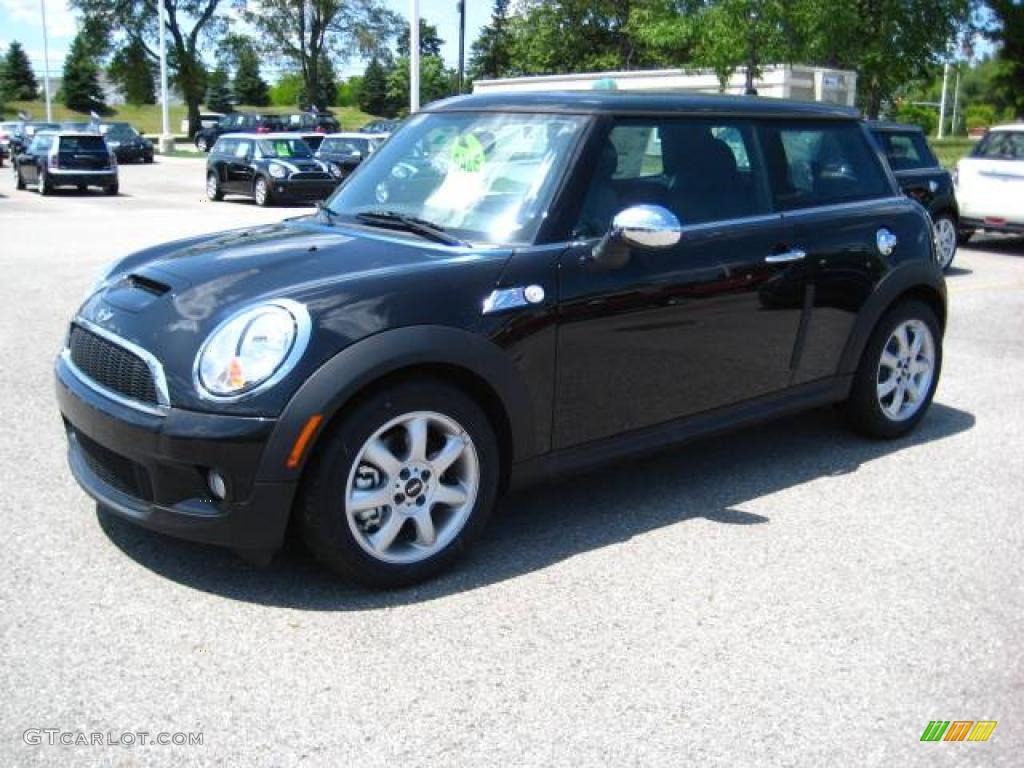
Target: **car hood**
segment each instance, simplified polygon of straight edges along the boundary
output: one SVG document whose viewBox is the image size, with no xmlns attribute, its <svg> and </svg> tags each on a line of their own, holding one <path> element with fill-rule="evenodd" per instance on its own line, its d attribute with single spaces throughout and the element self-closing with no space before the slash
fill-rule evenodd
<svg viewBox="0 0 1024 768">
<path fill-rule="evenodd" d="M 286 159 L 280 158 L 267 159 L 267 164 L 277 164 L 286 168 L 291 172 L 306 172 L 310 171 L 321 172 L 325 170 L 324 166 L 317 160 L 313 158 L 290 158 Z"/>
<path fill-rule="evenodd" d="M 323 225 L 311 218 L 194 238 L 140 252 L 119 261 L 101 289 L 86 300 L 77 315 L 151 352 L 164 365 L 173 404 L 201 410 L 209 407 L 194 392 L 192 369 L 198 349 L 219 324 L 247 305 L 275 298 L 289 298 L 307 306 L 313 325 L 313 340 L 291 379 L 299 380 L 349 344 L 379 331 L 407 325 L 436 324 L 467 328 L 479 321 L 481 302 L 493 288 L 512 251 L 492 249 L 452 248 L 385 230 Z M 243 402 L 225 409 L 240 413 L 263 413 L 268 409 L 254 397 L 252 405 Z"/>
</svg>

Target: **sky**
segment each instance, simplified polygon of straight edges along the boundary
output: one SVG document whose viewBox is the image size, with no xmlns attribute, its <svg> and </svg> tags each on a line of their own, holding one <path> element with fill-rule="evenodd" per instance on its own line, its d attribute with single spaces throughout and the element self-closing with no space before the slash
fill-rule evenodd
<svg viewBox="0 0 1024 768">
<path fill-rule="evenodd" d="M 37 75 L 42 75 L 44 68 L 43 41 L 41 19 L 40 0 L 0 0 L 0 50 L 5 51 L 12 40 L 18 40 L 27 51 Z M 42 0 L 46 6 L 50 70 L 54 76 L 59 76 L 66 55 L 77 29 L 76 19 L 66 0 Z M 458 14 L 455 0 L 420 0 L 420 15 L 438 28 L 439 35 L 445 42 L 443 54 L 449 65 L 455 67 L 458 57 Z M 492 0 L 466 0 L 466 56 L 468 61 L 470 46 L 490 17 Z M 410 0 L 383 0 L 385 5 L 405 18 L 409 16 Z M 343 76 L 360 73 L 366 65 L 359 61 L 350 61 L 339 69 Z M 269 80 L 273 80 L 278 70 L 277 66 L 268 66 L 264 76 Z"/>
</svg>

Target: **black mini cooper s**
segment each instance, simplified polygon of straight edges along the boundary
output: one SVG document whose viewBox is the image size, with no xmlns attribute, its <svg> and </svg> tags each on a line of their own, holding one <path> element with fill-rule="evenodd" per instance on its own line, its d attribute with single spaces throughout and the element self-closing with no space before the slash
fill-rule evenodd
<svg viewBox="0 0 1024 768">
<path fill-rule="evenodd" d="M 311 216 L 155 246 L 116 261 L 100 276 L 71 322 L 56 368 L 57 395 L 68 437 L 70 467 L 83 489 L 113 514 L 164 533 L 233 548 L 253 559 L 268 560 L 294 521 L 316 557 L 341 574 L 371 585 L 396 586 L 427 578 L 453 562 L 480 534 L 500 494 L 511 487 L 805 408 L 838 403 L 852 427 L 875 438 L 895 438 L 913 429 L 929 408 L 941 369 L 947 295 L 925 209 L 903 196 L 863 122 L 844 108 L 746 97 L 589 93 L 471 95 L 438 103 L 413 116 Z"/>
</svg>

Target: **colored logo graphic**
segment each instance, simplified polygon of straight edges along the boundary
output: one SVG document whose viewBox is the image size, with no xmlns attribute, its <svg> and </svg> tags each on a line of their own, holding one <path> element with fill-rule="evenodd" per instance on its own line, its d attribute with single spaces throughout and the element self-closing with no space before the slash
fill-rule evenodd
<svg viewBox="0 0 1024 768">
<path fill-rule="evenodd" d="M 930 721 L 921 737 L 920 741 L 988 741 L 998 721 L 946 721 Z"/>
</svg>

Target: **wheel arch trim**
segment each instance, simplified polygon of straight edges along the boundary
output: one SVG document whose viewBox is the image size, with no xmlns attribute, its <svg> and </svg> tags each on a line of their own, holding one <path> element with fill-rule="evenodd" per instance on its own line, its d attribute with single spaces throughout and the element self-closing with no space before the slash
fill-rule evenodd
<svg viewBox="0 0 1024 768">
<path fill-rule="evenodd" d="M 357 342 L 333 356 L 310 376 L 288 402 L 264 451 L 257 477 L 264 482 L 293 481 L 297 479 L 331 421 L 347 404 L 375 382 L 406 370 L 428 367 L 444 367 L 457 369 L 484 383 L 494 395 L 504 412 L 505 425 L 508 429 L 512 463 L 535 456 L 536 443 L 533 431 L 533 410 L 525 380 L 507 354 L 491 342 L 467 331 L 445 326 L 421 325 L 384 331 Z M 286 466 L 288 457 L 306 422 L 317 413 L 322 416 L 321 425 L 298 464 L 290 469 Z"/>
</svg>

